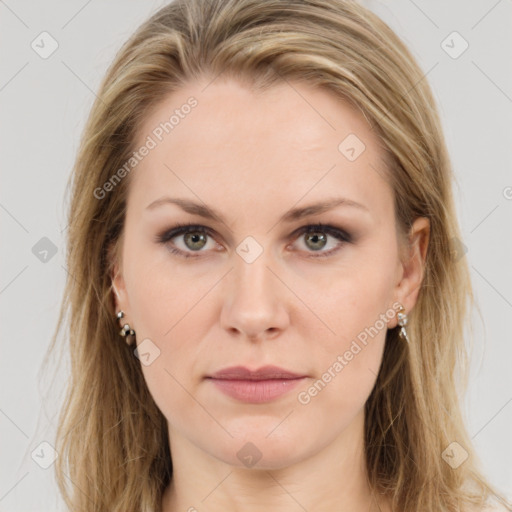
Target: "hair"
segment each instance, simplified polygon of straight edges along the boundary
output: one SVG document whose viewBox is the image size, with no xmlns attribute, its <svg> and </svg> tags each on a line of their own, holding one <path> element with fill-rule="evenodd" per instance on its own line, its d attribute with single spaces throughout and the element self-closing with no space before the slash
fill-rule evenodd
<svg viewBox="0 0 512 512">
<path fill-rule="evenodd" d="M 409 315 L 408 332 L 410 347 L 398 338 L 398 328 L 388 330 L 381 369 L 365 407 L 365 458 L 371 488 L 389 497 L 394 510 L 412 512 L 453 512 L 483 505 L 491 494 L 506 502 L 485 478 L 466 428 L 459 397 L 467 391 L 469 360 L 463 330 L 474 302 L 466 258 L 458 256 L 460 235 L 452 193 L 453 173 L 433 95 L 424 74 L 403 42 L 380 18 L 356 2 L 340 0 L 177 0 L 163 7 L 142 24 L 118 52 L 100 86 L 84 130 L 73 171 L 67 184 L 71 191 L 66 259 L 68 275 L 57 326 L 49 351 L 54 350 L 58 333 L 65 328 L 70 357 L 70 377 L 58 423 L 56 446 L 59 456 L 55 464 L 58 486 L 68 507 L 76 512 L 137 510 L 147 512 L 160 511 L 162 494 L 173 475 L 166 420 L 149 393 L 138 360 L 120 337 L 112 290 L 112 271 L 122 237 L 130 175 L 99 200 L 96 193 L 132 156 L 141 124 L 165 97 L 189 83 L 222 75 L 238 79 L 258 91 L 286 81 L 299 81 L 328 91 L 359 109 L 376 133 L 386 156 L 386 171 L 393 188 L 398 233 L 406 234 L 417 217 L 427 217 L 431 224 L 423 279 L 416 304 Z M 456 441 L 469 457 L 456 468 L 447 463 L 443 454 Z"/>
</svg>

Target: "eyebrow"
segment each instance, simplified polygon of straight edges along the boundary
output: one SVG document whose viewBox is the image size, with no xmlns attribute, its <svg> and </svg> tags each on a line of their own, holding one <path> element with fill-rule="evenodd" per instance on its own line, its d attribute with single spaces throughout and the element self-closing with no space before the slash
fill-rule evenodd
<svg viewBox="0 0 512 512">
<path fill-rule="evenodd" d="M 279 222 L 292 222 L 310 216 L 328 211 L 339 206 L 345 206 L 357 208 L 370 214 L 368 207 L 349 199 L 340 197 L 319 202 L 302 207 L 292 208 L 280 217 Z M 206 205 L 195 202 L 189 199 L 181 198 L 174 198 L 165 196 L 154 201 L 147 206 L 145 210 L 152 210 L 160 206 L 167 204 L 174 204 L 178 206 L 187 213 L 200 216 L 204 218 L 213 220 L 221 223 L 226 224 L 224 216 L 213 208 Z"/>
</svg>

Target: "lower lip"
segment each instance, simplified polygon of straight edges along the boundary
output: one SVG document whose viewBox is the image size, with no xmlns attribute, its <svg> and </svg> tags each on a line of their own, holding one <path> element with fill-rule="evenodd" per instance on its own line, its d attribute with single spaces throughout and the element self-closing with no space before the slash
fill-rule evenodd
<svg viewBox="0 0 512 512">
<path fill-rule="evenodd" d="M 253 403 L 262 403 L 270 401 L 290 391 L 297 386 L 299 382 L 303 381 L 304 377 L 293 379 L 284 379 L 262 380 L 257 381 L 253 380 L 238 380 L 216 379 L 210 379 L 222 392 L 231 397 L 244 402 Z"/>
</svg>

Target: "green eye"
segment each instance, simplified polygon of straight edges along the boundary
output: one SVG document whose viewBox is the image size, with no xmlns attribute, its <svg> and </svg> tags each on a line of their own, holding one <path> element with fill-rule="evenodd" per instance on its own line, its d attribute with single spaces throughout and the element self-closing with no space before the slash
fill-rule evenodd
<svg viewBox="0 0 512 512">
<path fill-rule="evenodd" d="M 351 236 L 344 231 L 333 226 L 320 224 L 310 225 L 300 228 L 298 236 L 305 235 L 305 245 L 313 251 L 319 253 L 310 256 L 314 257 L 325 257 L 330 255 L 337 251 L 342 243 L 351 243 Z M 327 251 L 321 251 L 328 243 L 328 239 L 329 235 L 339 241 L 335 248 Z"/>
<path fill-rule="evenodd" d="M 211 230 L 205 226 L 192 224 L 179 224 L 174 227 L 157 236 L 156 243 L 165 244 L 171 253 L 187 258 L 192 257 L 199 257 L 201 252 L 208 252 L 202 249 L 208 244 L 208 237 L 214 238 Z M 302 227 L 291 237 L 298 240 L 303 234 L 306 247 L 305 252 L 310 253 L 309 257 L 324 257 L 329 256 L 335 252 L 345 243 L 351 243 L 352 239 L 350 235 L 345 231 L 330 225 L 316 224 Z M 335 247 L 327 251 L 321 250 L 327 246 L 329 236 L 339 241 Z M 182 240 L 187 250 L 179 249 L 171 240 L 180 236 L 183 236 Z"/>
</svg>

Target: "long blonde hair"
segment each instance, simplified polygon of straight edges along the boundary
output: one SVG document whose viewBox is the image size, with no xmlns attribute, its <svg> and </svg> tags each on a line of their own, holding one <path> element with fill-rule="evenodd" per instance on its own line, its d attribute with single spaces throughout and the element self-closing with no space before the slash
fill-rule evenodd
<svg viewBox="0 0 512 512">
<path fill-rule="evenodd" d="M 365 446 L 368 477 L 374 491 L 390 496 L 394 510 L 412 512 L 454 512 L 482 504 L 490 494 L 500 495 L 483 476 L 461 413 L 460 400 L 468 384 L 468 356 L 462 332 L 474 301 L 466 260 L 457 254 L 460 235 L 451 189 L 454 178 L 433 96 L 421 69 L 397 35 L 378 17 L 354 1 L 337 0 L 178 0 L 161 9 L 142 25 L 119 52 L 102 82 L 87 122 L 70 182 L 69 226 L 66 255 L 68 276 L 57 327 L 50 348 L 52 352 L 69 313 L 66 329 L 70 353 L 71 375 L 57 430 L 56 446 L 59 456 L 55 464 L 58 485 L 68 507 L 75 512 L 159 511 L 162 493 L 173 476 L 166 421 L 150 395 L 138 361 L 119 336 L 112 293 L 112 267 L 123 228 L 129 179 L 123 179 L 101 199 L 96 193 L 132 155 L 138 130 L 149 113 L 171 92 L 194 80 L 226 73 L 262 90 L 284 80 L 300 80 L 327 90 L 356 106 L 379 136 L 385 151 L 395 198 L 397 225 L 404 234 L 419 215 L 430 219 L 431 229 L 424 279 L 415 308 L 409 316 L 410 348 L 397 337 L 397 329 L 388 330 L 382 366 L 375 386 L 365 406 Z M 457 468 L 448 462 L 453 453 L 469 455 Z"/>
</svg>

